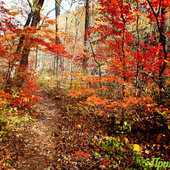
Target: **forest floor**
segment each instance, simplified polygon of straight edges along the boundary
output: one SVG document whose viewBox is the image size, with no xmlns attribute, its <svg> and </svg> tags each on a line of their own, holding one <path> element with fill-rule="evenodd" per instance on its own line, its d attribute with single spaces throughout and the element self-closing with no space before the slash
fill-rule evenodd
<svg viewBox="0 0 170 170">
<path fill-rule="evenodd" d="M 53 135 L 53 131 L 55 127 L 56 129 L 57 124 L 55 123 L 59 120 L 58 115 L 59 111 L 54 101 L 50 100 L 45 93 L 41 93 L 41 95 L 40 102 L 36 104 L 36 112 L 31 120 L 24 122 L 24 124 L 21 124 L 20 128 L 16 129 L 14 133 L 10 139 L 8 146 L 4 147 L 4 152 L 8 152 L 4 155 L 9 155 L 3 159 L 6 159 L 12 166 L 9 168 L 14 169 L 11 167 L 13 167 L 19 170 L 32 170 L 36 169 L 38 170 L 49 169 L 53 169 L 50 167 L 54 167 L 55 159 L 54 155 L 55 155 L 56 150 L 55 152 L 56 142 L 55 138 Z M 16 151 L 12 151 L 13 148 L 17 149 Z M 4 165 L 5 168 L 8 165 Z M 2 161 L 1 164 L 2 166 Z"/>
<path fill-rule="evenodd" d="M 94 148 L 90 144 L 94 139 L 101 138 L 109 138 L 103 131 L 104 126 L 95 120 L 93 115 L 86 115 L 80 114 L 75 112 L 71 113 L 71 110 L 67 108 L 66 102 L 62 96 L 62 100 L 49 96 L 46 91 L 40 91 L 40 101 L 36 105 L 36 112 L 32 114 L 32 119 L 31 119 L 20 124 L 19 128 L 15 129 L 10 137 L 6 137 L 1 141 L 0 156 L 0 169 L 9 170 L 14 170 L 12 169 L 21 170 L 63 170 L 96 169 L 108 169 L 101 164 L 101 159 L 96 159 Z M 151 148 L 146 150 L 151 154 L 151 149 L 153 151 Z M 166 150 L 165 156 L 168 155 L 168 150 Z M 149 144 L 145 142 L 145 146 Z M 127 135 L 122 135 L 123 138 Z M 160 154 L 160 151 L 156 152 Z M 148 157 L 152 157 L 152 155 Z"/>
<path fill-rule="evenodd" d="M 94 122 L 89 120 L 82 115 L 80 115 L 75 119 L 74 115 L 69 115 L 61 110 L 60 106 L 64 104 L 63 101 L 58 101 L 54 99 L 51 99 L 45 91 L 40 92 L 40 102 L 36 104 L 36 112 L 33 114 L 32 119 L 29 120 L 20 124 L 19 128 L 14 130 L 12 135 L 10 137 L 6 137 L 1 143 L 0 156 L 2 156 L 2 159 L 0 159 L 0 169 L 8 170 L 12 169 L 23 170 L 42 170 L 65 169 L 79 169 L 80 167 L 77 162 L 81 163 L 82 160 L 76 160 L 78 159 L 72 155 L 81 150 L 87 153 L 91 152 L 89 146 L 89 142 L 93 137 L 96 132 L 94 132 L 95 130 Z M 92 165 L 93 163 L 88 162 Z"/>
</svg>

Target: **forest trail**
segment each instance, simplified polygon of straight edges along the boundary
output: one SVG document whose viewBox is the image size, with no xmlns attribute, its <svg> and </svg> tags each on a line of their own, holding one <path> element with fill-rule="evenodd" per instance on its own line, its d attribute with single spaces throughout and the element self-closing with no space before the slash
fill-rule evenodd
<svg viewBox="0 0 170 170">
<path fill-rule="evenodd" d="M 15 140 L 16 144 L 15 147 L 17 158 L 13 165 L 14 168 L 8 170 L 70 170 L 91 169 L 95 170 L 100 169 L 106 169 L 108 168 L 103 168 L 102 159 L 95 157 L 95 146 L 94 148 L 88 143 L 97 139 L 102 139 L 104 140 L 110 138 L 106 135 L 100 130 L 104 130 L 104 126 L 101 125 L 97 128 L 95 120 L 92 115 L 87 115 L 85 116 L 82 114 L 74 112 L 74 110 L 67 110 L 68 105 L 66 105 L 65 99 L 59 101 L 52 99 L 54 97 L 49 97 L 45 90 L 40 93 L 40 102 L 36 104 L 36 112 L 32 119 L 24 123 L 24 127 L 15 133 Z M 160 154 L 161 151 L 164 157 L 168 157 L 168 150 L 168 146 L 164 146 L 167 148 L 163 151 L 158 149 L 158 150 L 154 152 Z M 146 150 L 152 153 L 152 145 L 147 143 L 142 146 L 145 153 L 145 148 L 149 146 L 151 148 Z M 130 139 L 129 136 L 130 141 L 134 141 L 135 138 Z M 132 153 L 132 149 L 128 152 Z M 130 158 L 128 161 L 131 162 Z"/>
<path fill-rule="evenodd" d="M 34 118 L 26 125 L 29 130 L 29 134 L 30 136 L 25 140 L 24 141 L 24 150 L 20 156 L 20 157 L 16 163 L 16 169 L 19 170 L 49 170 L 56 169 L 54 163 L 55 165 L 55 161 L 56 143 L 55 138 L 53 134 L 53 131 L 56 127 L 56 123 L 58 120 L 58 109 L 56 105 L 55 101 L 50 100 L 47 95 L 47 94 L 41 92 L 40 104 L 39 102 L 36 107 L 37 107 L 36 112 L 37 110 L 38 115 L 36 119 Z"/>
<path fill-rule="evenodd" d="M 94 160 L 86 158 L 77 163 L 77 157 L 73 155 L 82 149 L 86 153 L 92 153 L 92 149 L 89 146 L 89 141 L 91 141 L 93 137 L 96 133 L 95 124 L 94 120 L 88 116 L 88 118 L 82 114 L 71 113 L 67 111 L 66 101 L 62 100 L 56 100 L 51 96 L 50 98 L 45 91 L 40 91 L 40 102 L 36 104 L 36 112 L 31 120 L 24 122 L 23 126 L 18 129 L 15 133 L 13 141 L 16 143 L 14 147 L 16 151 L 17 150 L 13 157 L 14 163 L 11 165 L 15 168 L 10 170 L 61 170 L 59 169 L 68 170 L 81 170 L 81 165 L 85 164 L 85 167 L 93 166 Z"/>
<path fill-rule="evenodd" d="M 6 148 L 3 153 L 5 156 L 4 162 L 6 160 L 10 164 L 9 168 L 2 168 L 2 170 L 61 170 L 70 170 L 91 169 L 95 170 L 100 169 L 108 169 L 103 167 L 103 159 L 95 156 L 95 152 L 102 152 L 97 147 L 93 147 L 90 143 L 93 141 L 97 141 L 103 139 L 103 142 L 110 137 L 103 132 L 107 129 L 107 126 L 102 123 L 96 121 L 93 115 L 87 114 L 86 116 L 77 111 L 72 109 L 73 105 L 67 103 L 67 99 L 62 96 L 60 100 L 56 100 L 53 96 L 49 97 L 45 91 L 40 91 L 40 102 L 36 104 L 36 111 L 30 120 L 24 122 L 18 129 L 14 130 L 14 135 L 10 136 L 10 141 L 6 144 Z M 152 144 L 144 143 L 142 147 L 143 147 L 143 152 L 144 154 L 147 146 L 147 151 L 152 153 L 153 149 Z M 158 154 L 163 153 L 164 159 L 168 156 L 168 146 L 164 146 L 167 148 L 163 151 L 159 149 L 154 153 Z M 136 138 L 130 138 L 128 135 L 130 141 L 135 141 Z M 128 161 L 131 162 L 132 155 L 131 154 Z M 129 153 L 132 154 L 132 149 L 133 148 L 129 149 Z M 73 103 L 77 102 L 72 100 L 71 102 Z M 67 109 L 69 105 L 71 108 Z M 121 138 L 126 137 L 122 135 Z M 0 154 L 1 157 L 1 151 Z"/>
</svg>

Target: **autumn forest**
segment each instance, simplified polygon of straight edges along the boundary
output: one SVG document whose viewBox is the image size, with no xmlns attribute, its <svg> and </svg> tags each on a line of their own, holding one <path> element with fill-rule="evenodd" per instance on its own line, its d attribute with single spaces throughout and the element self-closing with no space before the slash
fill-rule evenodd
<svg viewBox="0 0 170 170">
<path fill-rule="evenodd" d="M 119 170 L 130 169 L 135 170 L 166 169 L 170 168 L 169 155 L 170 151 L 169 144 L 170 133 L 169 106 L 170 101 L 168 31 L 169 27 L 169 0 L 0 0 L 0 170 L 96 170 L 115 169 Z"/>
</svg>

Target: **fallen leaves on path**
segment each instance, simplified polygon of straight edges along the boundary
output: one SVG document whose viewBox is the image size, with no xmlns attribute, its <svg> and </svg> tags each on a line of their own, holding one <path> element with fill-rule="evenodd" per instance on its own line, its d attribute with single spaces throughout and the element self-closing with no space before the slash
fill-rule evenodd
<svg viewBox="0 0 170 170">
<path fill-rule="evenodd" d="M 13 169 L 22 170 L 55 170 L 61 169 L 65 170 L 70 169 L 76 170 L 83 169 L 106 169 L 110 164 L 110 162 L 105 159 L 95 156 L 98 154 L 100 157 L 100 151 L 103 155 L 103 151 L 96 147 L 91 145 L 92 142 L 101 140 L 106 141 L 111 138 L 107 136 L 107 133 L 104 133 L 106 126 L 95 119 L 94 115 L 90 114 L 86 115 L 81 114 L 73 110 L 71 112 L 67 110 L 67 106 L 68 102 L 63 96 L 62 100 L 55 99 L 51 99 L 45 92 L 41 92 L 40 102 L 36 104 L 36 112 L 32 112 L 32 119 L 25 121 L 20 124 L 20 127 L 15 129 L 10 132 L 10 136 L 6 136 L 1 142 L 0 155 L 0 164 L 2 169 L 15 170 Z M 161 150 L 153 151 L 152 143 L 146 145 L 144 142 L 142 145 L 136 144 L 133 147 L 138 151 L 139 151 L 147 157 L 152 157 L 153 153 L 161 154 Z M 164 151 L 164 158 L 168 158 L 168 154 L 167 154 L 169 147 L 166 146 L 166 154 Z M 126 135 L 121 135 L 120 138 L 126 138 Z M 128 143 L 134 140 L 129 138 Z M 112 162 L 115 162 L 116 159 Z"/>
</svg>

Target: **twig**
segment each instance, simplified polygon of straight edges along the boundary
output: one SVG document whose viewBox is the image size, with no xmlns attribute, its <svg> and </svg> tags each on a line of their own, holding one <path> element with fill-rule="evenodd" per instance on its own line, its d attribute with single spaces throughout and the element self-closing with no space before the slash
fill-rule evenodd
<svg viewBox="0 0 170 170">
<path fill-rule="evenodd" d="M 30 0 L 27 0 L 28 3 L 32 11 L 32 6 Z"/>
<path fill-rule="evenodd" d="M 162 0 L 160 0 L 160 1 L 158 10 L 157 15 L 158 18 L 159 14 L 161 8 L 161 4 Z"/>
<path fill-rule="evenodd" d="M 160 83 L 155 79 L 155 77 L 149 74 L 143 70 L 141 68 L 141 72 L 142 72 L 149 77 L 160 87 Z M 162 87 L 162 88 L 167 95 L 170 96 L 170 95 L 167 91 L 165 87 Z"/>
</svg>

